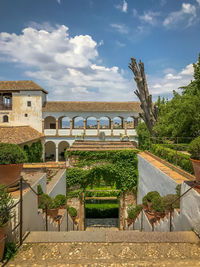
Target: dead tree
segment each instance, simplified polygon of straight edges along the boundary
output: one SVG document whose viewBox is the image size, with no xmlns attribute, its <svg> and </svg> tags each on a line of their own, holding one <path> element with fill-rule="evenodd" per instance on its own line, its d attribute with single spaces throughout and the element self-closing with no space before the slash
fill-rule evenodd
<svg viewBox="0 0 200 267">
<path fill-rule="evenodd" d="M 140 106 L 143 112 L 138 114 L 140 115 L 140 116 L 144 121 L 152 137 L 153 133 L 153 127 L 155 124 L 157 120 L 157 109 L 155 105 L 153 105 L 152 100 L 152 95 L 149 94 L 149 92 L 144 69 L 144 65 L 145 64 L 140 61 L 139 62 L 139 69 L 135 58 L 131 58 L 131 62 L 128 67 L 131 69 L 134 75 L 134 78 L 136 82 L 138 90 L 133 91 L 139 99 L 141 103 L 141 105 Z"/>
</svg>

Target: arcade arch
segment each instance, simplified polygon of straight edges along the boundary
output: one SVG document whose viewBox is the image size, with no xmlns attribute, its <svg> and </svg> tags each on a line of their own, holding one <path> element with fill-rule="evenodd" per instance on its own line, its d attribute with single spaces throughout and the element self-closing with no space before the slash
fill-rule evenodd
<svg viewBox="0 0 200 267">
<path fill-rule="evenodd" d="M 97 129 L 97 119 L 94 117 L 88 117 L 86 121 L 86 128 L 89 129 Z"/>
<path fill-rule="evenodd" d="M 45 144 L 45 161 L 55 161 L 56 159 L 56 146 L 54 142 L 52 141 L 47 141 Z"/>
<path fill-rule="evenodd" d="M 66 141 L 61 141 L 58 146 L 58 156 L 59 154 L 58 159 L 60 161 L 65 161 L 65 153 L 66 149 L 70 148 L 69 147 L 69 143 Z"/>
<path fill-rule="evenodd" d="M 115 117 L 113 120 L 113 128 L 116 129 L 122 129 L 123 127 L 123 118 L 121 117 Z"/>
<path fill-rule="evenodd" d="M 56 129 L 56 121 L 55 117 L 51 116 L 49 116 L 45 118 L 44 121 L 44 129 Z"/>
<path fill-rule="evenodd" d="M 100 129 L 110 129 L 111 127 L 111 121 L 109 117 L 101 117 L 99 120 L 99 125 Z"/>
</svg>

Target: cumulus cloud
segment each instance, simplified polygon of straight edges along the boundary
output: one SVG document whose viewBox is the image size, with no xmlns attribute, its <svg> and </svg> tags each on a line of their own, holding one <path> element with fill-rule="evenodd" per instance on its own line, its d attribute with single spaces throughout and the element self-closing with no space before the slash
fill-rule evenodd
<svg viewBox="0 0 200 267">
<path fill-rule="evenodd" d="M 116 5 L 115 6 L 116 8 L 120 10 L 124 13 L 127 13 L 128 9 L 128 4 L 126 0 L 123 0 L 122 4 Z"/>
<path fill-rule="evenodd" d="M 117 100 L 133 99 L 131 89 L 133 84 L 124 77 L 123 73 L 118 67 L 114 66 L 109 68 L 100 63 L 101 59 L 98 54 L 98 44 L 90 35 L 79 35 L 70 37 L 67 27 L 63 25 L 57 26 L 57 28 L 47 30 L 39 29 L 37 24 L 37 28 L 29 27 L 25 28 L 20 35 L 14 34 L 4 32 L 0 33 L 0 57 L 1 61 L 7 61 L 20 64 L 26 69 L 25 73 L 29 79 L 32 79 L 46 87 L 50 91 L 49 99 L 60 100 Z M 102 40 L 99 44 L 103 45 Z"/>
<path fill-rule="evenodd" d="M 160 95 L 169 95 L 173 91 L 171 90 L 176 90 L 180 87 L 187 85 L 188 85 L 193 78 L 193 66 L 194 65 L 190 64 L 183 69 L 179 72 L 176 72 L 173 68 L 169 68 L 163 71 L 165 75 L 163 76 L 165 77 L 160 77 L 148 76 L 149 86 L 151 93 L 155 96 L 153 97 Z"/>
<path fill-rule="evenodd" d="M 184 26 L 188 27 L 192 25 L 194 23 L 197 16 L 196 13 L 196 8 L 194 5 L 187 3 L 182 3 L 182 6 L 180 10 L 178 11 L 172 12 L 167 16 L 163 22 L 163 24 L 166 28 L 167 27 L 173 26 L 180 22 L 185 23 L 187 24 Z"/>
<path fill-rule="evenodd" d="M 127 26 L 123 24 L 111 24 L 109 25 L 120 33 L 123 34 L 128 34 L 129 31 Z"/>
<path fill-rule="evenodd" d="M 200 0 L 196 0 L 199 5 L 200 5 Z"/>
</svg>

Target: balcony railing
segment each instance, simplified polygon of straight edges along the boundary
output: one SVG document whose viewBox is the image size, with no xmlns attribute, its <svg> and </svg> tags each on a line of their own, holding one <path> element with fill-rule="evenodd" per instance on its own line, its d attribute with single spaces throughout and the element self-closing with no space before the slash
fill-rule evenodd
<svg viewBox="0 0 200 267">
<path fill-rule="evenodd" d="M 0 103 L 0 110 L 12 110 L 12 104 L 4 104 Z"/>
</svg>

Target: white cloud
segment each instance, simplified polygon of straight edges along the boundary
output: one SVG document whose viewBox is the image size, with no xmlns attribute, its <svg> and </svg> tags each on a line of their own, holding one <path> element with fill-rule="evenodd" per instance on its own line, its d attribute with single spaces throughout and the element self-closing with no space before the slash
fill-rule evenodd
<svg viewBox="0 0 200 267">
<path fill-rule="evenodd" d="M 125 47 L 127 45 L 117 40 L 116 43 L 119 47 Z"/>
<path fill-rule="evenodd" d="M 196 0 L 199 5 L 200 5 L 200 0 Z"/>
<path fill-rule="evenodd" d="M 61 4 L 61 0 L 56 0 L 58 4 Z"/>
<path fill-rule="evenodd" d="M 123 0 L 122 4 L 116 5 L 115 4 L 115 8 L 119 9 L 120 10 L 124 13 L 127 13 L 128 9 L 128 4 L 126 0 Z"/>
<path fill-rule="evenodd" d="M 185 23 L 187 24 L 184 26 L 188 27 L 192 25 L 195 21 L 196 17 L 196 8 L 195 6 L 188 3 L 182 3 L 182 7 L 179 11 L 173 12 L 172 12 L 167 16 L 163 22 L 163 24 L 166 28 L 167 27 L 173 26 L 180 22 Z"/>
<path fill-rule="evenodd" d="M 173 69 L 171 68 L 167 69 L 164 71 L 165 75 L 164 77 L 160 77 L 148 76 L 148 81 L 150 92 L 153 94 L 154 98 L 159 95 L 161 96 L 164 95 L 170 95 L 172 92 L 172 90 L 176 90 L 180 87 L 188 85 L 193 78 L 193 66 L 194 65 L 190 64 L 183 69 L 179 72 L 177 72 Z M 166 72 L 169 71 L 168 73 Z"/>
<path fill-rule="evenodd" d="M 23 30 L 21 34 L 12 34 L 4 32 L 0 33 L 0 61 L 12 62 L 22 66 L 26 69 L 25 73 L 28 79 L 33 79 L 50 92 L 49 97 L 52 100 L 107 100 L 111 101 L 118 100 L 125 100 L 136 99 L 131 89 L 133 86 L 132 82 L 125 78 L 123 73 L 118 67 L 114 66 L 109 68 L 100 63 L 102 61 L 98 54 L 98 44 L 90 35 L 78 35 L 72 38 L 68 32 L 68 27 L 61 25 L 51 30 L 36 29 L 32 27 L 28 27 Z"/>
<path fill-rule="evenodd" d="M 120 33 L 123 34 L 127 34 L 129 31 L 128 27 L 126 25 L 122 24 L 111 24 L 109 25 Z"/>
<path fill-rule="evenodd" d="M 143 22 L 153 25 L 156 25 L 157 23 L 157 18 L 160 14 L 159 12 L 145 11 L 143 15 L 139 16 L 139 19 Z"/>
</svg>

